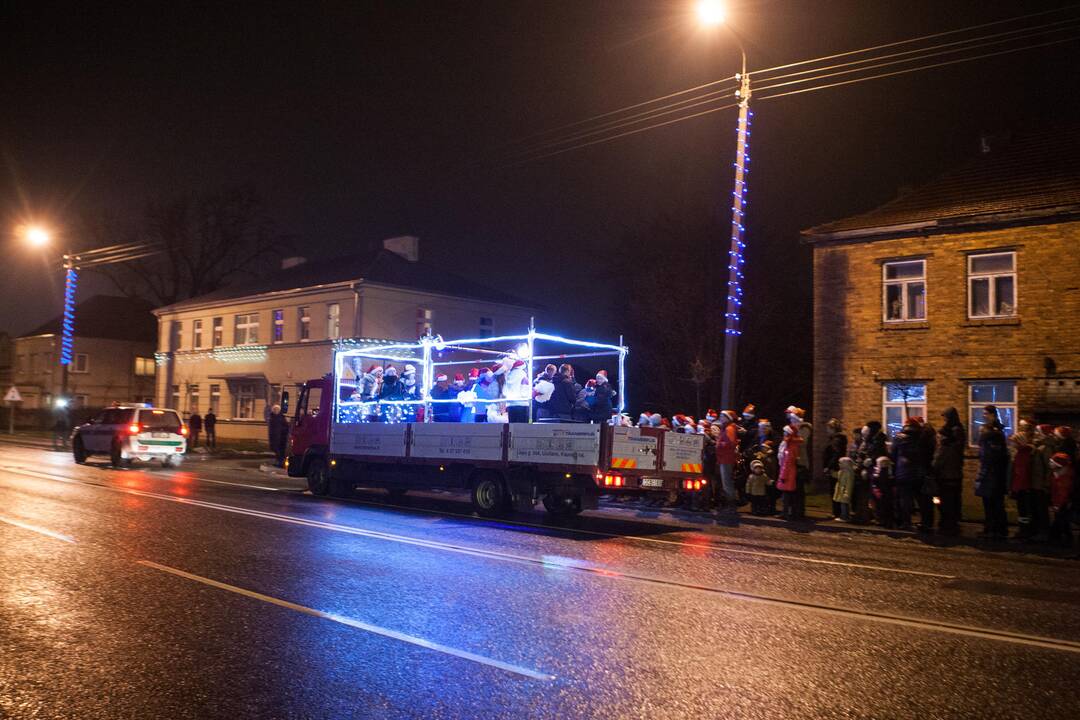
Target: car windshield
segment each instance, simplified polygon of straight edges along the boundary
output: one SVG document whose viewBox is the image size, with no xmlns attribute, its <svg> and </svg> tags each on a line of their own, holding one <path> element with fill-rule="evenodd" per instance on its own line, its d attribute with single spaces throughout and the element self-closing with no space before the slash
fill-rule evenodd
<svg viewBox="0 0 1080 720">
<path fill-rule="evenodd" d="M 144 430 L 150 431 L 180 433 L 181 422 L 175 411 L 167 410 L 144 410 L 139 412 L 139 417 L 138 421 Z"/>
</svg>

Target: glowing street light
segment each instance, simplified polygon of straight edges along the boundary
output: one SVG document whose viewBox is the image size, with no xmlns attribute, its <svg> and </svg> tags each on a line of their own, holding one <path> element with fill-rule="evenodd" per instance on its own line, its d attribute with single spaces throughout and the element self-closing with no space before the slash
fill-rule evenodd
<svg viewBox="0 0 1080 720">
<path fill-rule="evenodd" d="M 35 225 L 24 227 L 22 233 L 25 240 L 31 245 L 35 247 L 43 247 L 51 243 L 52 239 L 52 235 L 50 231 L 43 226 Z"/>
<path fill-rule="evenodd" d="M 700 0 L 697 4 L 696 9 L 699 21 L 704 25 L 709 26 L 715 26 L 725 23 L 727 14 L 725 4 L 717 0 Z"/>
</svg>

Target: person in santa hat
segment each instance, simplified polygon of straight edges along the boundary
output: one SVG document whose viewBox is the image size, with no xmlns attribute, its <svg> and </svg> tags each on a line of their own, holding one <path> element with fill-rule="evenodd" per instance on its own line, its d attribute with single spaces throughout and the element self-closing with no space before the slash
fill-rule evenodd
<svg viewBox="0 0 1080 720">
<path fill-rule="evenodd" d="M 358 386 L 351 399 L 363 402 L 367 402 L 372 401 L 378 398 L 382 383 L 383 369 L 380 365 L 373 364 L 361 376 Z"/>
<path fill-rule="evenodd" d="M 794 519 L 802 519 L 805 515 L 805 499 L 806 489 L 811 479 L 810 446 L 812 438 L 812 425 L 804 419 L 806 413 L 803 409 L 792 405 L 785 409 L 789 424 L 799 433 L 801 441 L 798 445 L 799 451 L 796 463 L 798 477 L 794 500 Z"/>
<path fill-rule="evenodd" d="M 734 411 L 725 410 L 720 413 L 718 422 L 720 427 L 716 440 L 716 465 L 723 493 L 723 509 L 733 511 L 737 509 L 738 503 L 734 474 L 737 461 L 738 447 L 738 438 Z"/>
<path fill-rule="evenodd" d="M 445 373 L 438 373 L 435 379 L 435 383 L 430 392 L 430 397 L 432 401 L 432 414 L 435 422 L 458 422 L 460 418 L 460 405 L 449 401 L 457 399 L 457 393 L 450 386 L 449 379 Z"/>
<path fill-rule="evenodd" d="M 562 364 L 553 382 L 554 388 L 551 398 L 548 403 L 548 408 L 552 417 L 565 422 L 572 421 L 575 404 L 580 387 L 575 381 L 573 367 L 569 364 Z"/>
<path fill-rule="evenodd" d="M 541 420 L 549 420 L 554 416 L 550 408 L 550 401 L 555 388 L 555 381 L 558 370 L 555 365 L 549 363 L 537 376 L 533 383 L 534 419 Z"/>
<path fill-rule="evenodd" d="M 608 379 L 607 370 L 600 370 L 595 377 L 595 392 L 591 406 L 591 413 L 590 418 L 592 422 L 597 423 L 608 422 L 614 412 L 613 400 L 616 393 Z"/>
<path fill-rule="evenodd" d="M 529 419 L 529 404 L 532 400 L 532 387 L 529 381 L 528 372 L 525 361 L 515 354 L 509 354 L 502 362 L 504 379 L 502 389 L 502 396 L 508 400 L 508 414 L 510 422 L 519 423 L 527 423 Z"/>
<path fill-rule="evenodd" d="M 1073 537 L 1071 528 L 1074 486 L 1075 482 L 1074 471 L 1074 464 L 1071 457 L 1066 452 L 1058 452 L 1051 457 L 1050 464 L 1052 475 L 1050 482 L 1050 504 L 1054 514 L 1049 536 L 1051 542 L 1067 547 L 1072 545 Z"/>
<path fill-rule="evenodd" d="M 798 457 L 803 441 L 798 429 L 793 425 L 789 424 L 784 427 L 784 439 L 781 444 L 778 452 L 779 468 L 779 476 L 776 486 L 783 494 L 782 498 L 783 516 L 785 520 L 797 520 L 802 518 L 798 511 Z"/>
<path fill-rule="evenodd" d="M 489 408 L 495 404 L 488 405 L 482 404 L 483 401 L 494 400 L 498 400 L 500 396 L 500 388 L 492 368 L 486 368 L 479 372 L 478 380 L 473 389 L 477 399 L 481 404 L 476 408 L 475 419 L 476 422 L 487 422 Z"/>
</svg>

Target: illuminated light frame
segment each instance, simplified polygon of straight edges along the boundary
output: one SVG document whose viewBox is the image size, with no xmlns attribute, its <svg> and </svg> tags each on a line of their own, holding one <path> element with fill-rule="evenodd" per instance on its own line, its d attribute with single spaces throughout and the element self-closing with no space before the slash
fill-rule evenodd
<svg viewBox="0 0 1080 720">
<path fill-rule="evenodd" d="M 68 267 L 65 276 L 65 286 L 60 355 L 60 364 L 66 366 L 71 364 L 73 360 L 73 344 L 75 313 L 75 299 L 78 276 L 78 270 L 73 267 Z"/>
<path fill-rule="evenodd" d="M 753 112 L 747 108 L 744 128 L 742 116 L 737 131 L 737 156 L 734 165 L 737 175 L 733 192 L 731 235 L 731 247 L 729 251 L 727 307 L 725 309 L 725 335 L 741 336 L 741 308 L 743 292 L 741 283 L 745 279 L 742 270 L 745 260 L 743 255 L 746 245 L 744 241 L 745 228 L 743 224 L 745 218 L 747 185 L 746 177 L 749 172 L 750 157 L 748 153 L 749 148 L 750 126 Z"/>
</svg>

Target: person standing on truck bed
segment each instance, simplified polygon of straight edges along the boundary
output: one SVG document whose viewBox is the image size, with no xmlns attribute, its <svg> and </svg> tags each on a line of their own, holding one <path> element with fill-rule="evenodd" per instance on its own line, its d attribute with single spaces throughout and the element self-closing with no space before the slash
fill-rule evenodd
<svg viewBox="0 0 1080 720">
<path fill-rule="evenodd" d="M 458 422 L 460 418 L 460 405 L 448 402 L 434 402 L 432 406 L 433 419 L 437 422 Z M 457 396 L 457 391 L 452 389 L 445 374 L 436 375 L 436 381 L 430 392 L 431 400 L 441 401 L 454 400 Z"/>
<path fill-rule="evenodd" d="M 559 368 L 559 372 L 553 380 L 554 388 L 548 406 L 551 416 L 563 421 L 568 421 L 572 419 L 574 407 L 578 393 L 578 389 L 574 380 L 573 367 L 568 364 L 564 364 Z"/>
<path fill-rule="evenodd" d="M 613 400 L 615 392 L 608 379 L 607 370 L 600 370 L 595 377 L 596 385 L 591 411 L 591 421 L 595 423 L 609 422 L 614 411 Z"/>
</svg>

